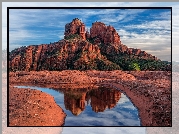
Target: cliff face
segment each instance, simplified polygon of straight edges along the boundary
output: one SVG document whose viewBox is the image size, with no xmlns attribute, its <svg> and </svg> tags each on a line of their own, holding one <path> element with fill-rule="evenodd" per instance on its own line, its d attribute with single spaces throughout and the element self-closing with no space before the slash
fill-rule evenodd
<svg viewBox="0 0 179 134">
<path fill-rule="evenodd" d="M 67 40 L 62 40 L 58 42 L 48 45 L 49 44 L 44 44 L 40 45 L 24 47 L 22 48 L 13 50 L 10 55 L 10 60 L 9 62 L 10 70 L 23 70 L 27 71 L 34 70 L 36 71 L 41 70 L 58 70 L 75 69 L 80 70 L 93 69 L 97 69 L 101 62 L 104 62 L 104 65 L 114 65 L 119 69 L 121 68 L 120 67 L 109 61 L 104 57 L 106 56 L 101 55 L 99 47 L 88 42 L 83 40 L 75 40 L 75 39 L 71 41 Z"/>
<path fill-rule="evenodd" d="M 34 71 L 43 70 L 64 70 L 69 69 L 86 70 L 90 69 L 105 70 L 109 70 L 124 69 L 124 64 L 121 64 L 121 61 L 126 60 L 126 56 L 129 59 L 139 59 L 157 61 L 157 58 L 154 56 L 138 49 L 129 48 L 121 43 L 120 38 L 114 27 L 110 26 L 105 26 L 105 23 L 97 22 L 93 23 L 90 32 L 85 30 L 85 24 L 80 21 L 79 19 L 75 18 L 69 23 L 65 25 L 64 39 L 57 42 L 52 43 L 48 44 L 34 45 L 31 46 L 18 48 L 10 52 L 9 57 L 9 67 L 10 71 L 24 70 L 27 71 L 36 70 Z M 125 57 L 122 59 L 120 58 Z"/>
<path fill-rule="evenodd" d="M 77 34 L 81 36 L 83 38 L 81 39 L 86 39 L 85 26 L 85 24 L 81 22 L 78 18 L 76 18 L 72 20 L 72 22 L 65 25 L 65 34 L 64 32 L 65 38 L 72 34 Z"/>
<path fill-rule="evenodd" d="M 94 24 L 93 22 L 92 28 L 90 30 L 90 37 L 92 38 L 96 38 L 102 42 L 104 42 L 104 44 L 110 43 L 112 44 L 119 43 L 119 44 L 121 43 L 120 38 L 120 37 L 114 28 L 115 27 L 109 26 L 105 26 L 105 24 L 100 22 L 95 22 Z"/>
</svg>

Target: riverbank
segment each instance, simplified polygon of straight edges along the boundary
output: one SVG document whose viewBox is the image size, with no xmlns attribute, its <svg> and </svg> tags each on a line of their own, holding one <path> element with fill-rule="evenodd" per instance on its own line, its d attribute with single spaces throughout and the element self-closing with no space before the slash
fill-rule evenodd
<svg viewBox="0 0 179 134">
<path fill-rule="evenodd" d="M 95 71 L 97 70 L 85 71 L 70 70 L 66 71 L 59 71 L 61 72 L 53 71 L 43 71 L 35 72 L 37 71 L 27 72 L 10 72 L 9 76 L 10 78 L 9 80 L 10 84 L 27 83 L 36 84 L 34 85 L 42 84 L 50 88 L 54 88 L 54 84 L 56 85 L 55 87 L 58 88 L 58 85 L 72 84 L 83 85 L 83 86 L 93 84 L 107 84 L 115 88 L 121 89 L 131 100 L 134 105 L 138 108 L 142 126 L 171 126 L 171 72 L 155 71 L 118 71 L 120 70 L 112 71 Z"/>
<path fill-rule="evenodd" d="M 66 115 L 63 111 L 63 109 L 56 104 L 53 97 L 52 96 L 45 93 L 37 90 L 27 89 L 21 89 L 10 86 L 9 91 L 9 126 L 63 126 L 65 119 Z"/>
</svg>

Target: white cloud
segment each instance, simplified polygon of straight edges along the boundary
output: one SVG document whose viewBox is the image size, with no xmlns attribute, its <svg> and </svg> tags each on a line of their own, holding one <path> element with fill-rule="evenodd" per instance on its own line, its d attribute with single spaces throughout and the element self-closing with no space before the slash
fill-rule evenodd
<svg viewBox="0 0 179 134">
<path fill-rule="evenodd" d="M 105 14 L 105 16 L 102 16 L 100 20 L 100 21 L 106 23 L 104 24 L 108 25 L 114 22 L 121 22 L 119 23 L 123 22 L 127 22 L 132 20 L 136 18 L 134 17 L 136 17 L 138 13 L 141 13 L 147 10 L 145 9 L 138 9 L 134 10 L 132 9 L 129 9 L 125 10 L 118 10 L 116 11 L 115 9 L 115 13 L 119 12 L 118 13 L 118 14 L 116 17 L 115 15 L 111 15 L 110 11 L 109 14 Z"/>
<path fill-rule="evenodd" d="M 139 126 L 140 125 L 140 121 L 133 118 L 132 113 L 128 113 L 123 111 L 118 111 L 108 110 L 104 112 L 100 112 L 96 115 L 98 116 L 91 116 L 86 113 L 87 114 L 82 113 L 77 117 L 79 118 L 73 117 L 67 117 L 66 119 L 66 123 L 70 123 L 71 124 L 75 123 L 75 125 L 80 126 L 86 125 L 90 126 L 94 126 L 95 123 L 96 127 L 98 123 L 99 124 L 102 126 L 120 126 L 119 124 L 121 124 L 121 126 Z"/>
<path fill-rule="evenodd" d="M 118 100 L 117 104 L 121 104 L 125 103 L 129 101 L 127 97 L 126 98 L 126 94 L 125 96 L 122 92 L 121 95 L 121 97 L 119 101 Z"/>
<path fill-rule="evenodd" d="M 167 30 L 171 30 L 171 21 L 169 20 L 164 20 L 158 21 L 160 20 L 154 20 L 156 21 L 145 22 L 141 24 L 137 24 L 133 25 L 134 24 L 130 25 L 124 26 L 124 28 L 131 29 L 131 28 L 134 29 L 152 29 L 152 28 L 156 30 L 159 30 L 157 29 L 161 30 L 162 29 Z"/>
<path fill-rule="evenodd" d="M 146 51 L 146 52 L 158 57 L 158 58 L 162 60 L 166 60 L 170 61 L 171 59 L 171 31 L 170 33 L 171 28 L 171 24 L 170 20 L 163 20 L 165 21 L 160 20 L 162 21 L 157 21 L 145 22 L 141 24 L 131 25 L 125 26 L 118 30 L 119 35 L 121 35 L 121 39 L 122 43 L 128 46 L 128 47 L 141 49 L 142 51 Z M 136 29 L 141 31 L 141 33 L 138 33 L 135 31 Z"/>
</svg>

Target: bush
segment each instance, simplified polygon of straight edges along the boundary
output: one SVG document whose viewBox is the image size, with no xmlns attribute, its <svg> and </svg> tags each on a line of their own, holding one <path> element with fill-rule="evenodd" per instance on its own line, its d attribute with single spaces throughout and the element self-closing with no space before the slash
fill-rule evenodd
<svg viewBox="0 0 179 134">
<path fill-rule="evenodd" d="M 110 62 L 106 60 L 102 60 L 96 59 L 97 66 L 98 70 L 110 71 L 115 70 L 121 70 L 120 66 L 112 62 Z"/>
<path fill-rule="evenodd" d="M 67 40 L 74 39 L 76 38 L 79 39 L 82 37 L 80 35 L 76 34 L 71 34 L 67 36 L 65 36 L 66 41 Z"/>
<path fill-rule="evenodd" d="M 139 67 L 138 63 L 131 63 L 133 64 L 129 65 L 129 67 L 131 70 L 140 71 L 140 65 Z"/>
</svg>

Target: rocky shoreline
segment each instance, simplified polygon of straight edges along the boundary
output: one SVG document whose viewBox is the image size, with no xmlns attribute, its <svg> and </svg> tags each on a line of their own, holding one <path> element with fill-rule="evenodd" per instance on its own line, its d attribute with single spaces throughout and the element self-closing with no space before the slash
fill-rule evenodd
<svg viewBox="0 0 179 134">
<path fill-rule="evenodd" d="M 15 72 L 9 72 L 10 91 L 14 90 L 11 85 L 16 85 L 20 83 L 30 83 L 35 85 L 42 84 L 47 87 L 52 88 L 56 83 L 56 86 L 63 84 L 75 84 L 80 85 L 87 86 L 91 84 L 98 84 L 102 85 L 106 84 L 114 88 L 117 88 L 124 92 L 130 99 L 135 106 L 136 106 L 139 111 L 139 115 L 141 120 L 141 126 L 171 126 L 172 119 L 171 118 L 171 72 L 161 71 L 122 71 L 118 70 L 110 71 L 99 71 L 93 70 L 87 71 L 67 70 L 62 71 L 33 71 L 27 72 L 23 71 Z"/>
<path fill-rule="evenodd" d="M 9 126 L 63 126 L 65 120 L 66 114 L 64 113 L 62 108 L 58 106 L 54 100 L 54 98 L 50 95 L 37 90 L 28 89 L 18 88 L 11 86 L 10 85 L 9 92 Z"/>
</svg>

